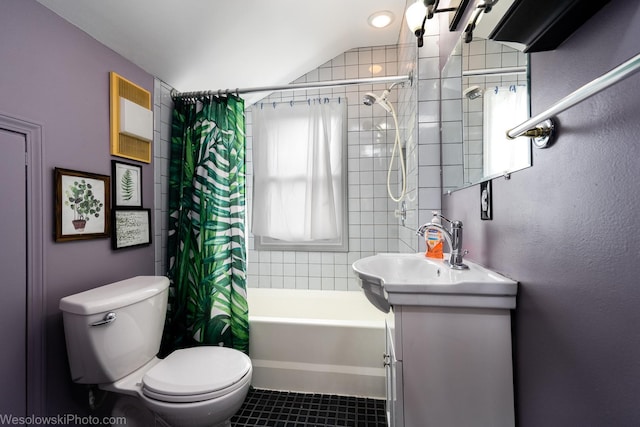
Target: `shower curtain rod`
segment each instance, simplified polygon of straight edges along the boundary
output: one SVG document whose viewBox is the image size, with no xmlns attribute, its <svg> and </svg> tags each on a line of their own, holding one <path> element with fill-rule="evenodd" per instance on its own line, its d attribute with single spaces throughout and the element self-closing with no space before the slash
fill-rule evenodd
<svg viewBox="0 0 640 427">
<path fill-rule="evenodd" d="M 481 69 L 467 70 L 462 72 L 463 77 L 464 76 L 492 75 L 522 74 L 527 72 L 527 66 L 522 66 L 520 67 L 511 67 L 491 68 Z"/>
<path fill-rule="evenodd" d="M 317 89 L 365 84 L 390 83 L 398 84 L 408 82 L 412 83 L 412 74 L 407 75 L 403 75 L 384 77 L 378 77 L 355 79 L 337 80 L 316 82 L 281 85 L 231 89 L 202 91 L 186 92 L 179 92 L 174 89 L 170 92 L 173 99 L 206 96 L 218 96 L 232 94 L 238 95 L 242 93 L 265 92 L 288 91 Z"/>
</svg>

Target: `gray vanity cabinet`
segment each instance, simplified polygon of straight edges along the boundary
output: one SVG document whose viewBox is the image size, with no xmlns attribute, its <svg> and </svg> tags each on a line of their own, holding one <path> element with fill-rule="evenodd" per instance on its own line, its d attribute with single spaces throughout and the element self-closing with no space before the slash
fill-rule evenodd
<svg viewBox="0 0 640 427">
<path fill-rule="evenodd" d="M 441 307 L 395 305 L 387 321 L 387 341 L 385 359 L 387 378 L 387 414 L 390 427 L 513 427 L 515 423 L 513 389 L 510 309 Z"/>
</svg>

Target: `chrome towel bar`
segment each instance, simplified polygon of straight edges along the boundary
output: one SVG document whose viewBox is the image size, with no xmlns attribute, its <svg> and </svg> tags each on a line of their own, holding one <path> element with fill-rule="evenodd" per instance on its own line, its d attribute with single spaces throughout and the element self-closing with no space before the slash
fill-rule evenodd
<svg viewBox="0 0 640 427">
<path fill-rule="evenodd" d="M 554 132 L 554 124 L 551 118 L 603 90 L 630 76 L 640 70 L 640 53 L 633 57 L 615 68 L 581 87 L 558 101 L 546 110 L 538 114 L 506 132 L 508 139 L 514 139 L 520 136 L 527 136 L 533 138 L 534 145 L 538 148 L 545 148 L 551 145 L 551 137 Z"/>
</svg>

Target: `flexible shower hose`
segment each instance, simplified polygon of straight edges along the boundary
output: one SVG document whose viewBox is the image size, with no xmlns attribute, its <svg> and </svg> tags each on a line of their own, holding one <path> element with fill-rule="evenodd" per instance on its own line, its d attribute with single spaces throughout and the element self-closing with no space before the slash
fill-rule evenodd
<svg viewBox="0 0 640 427">
<path fill-rule="evenodd" d="M 394 120 L 395 130 L 395 138 L 388 170 L 387 179 L 387 189 L 389 197 L 395 202 L 401 201 L 404 197 L 406 193 L 406 167 L 404 157 L 401 146 L 400 138 L 400 134 L 397 117 L 394 107 L 390 102 L 385 101 L 390 108 L 392 116 Z M 391 176 L 393 164 L 396 155 L 396 151 L 398 152 L 399 164 L 402 176 L 402 183 L 400 195 L 396 198 L 393 193 L 391 187 Z"/>
</svg>

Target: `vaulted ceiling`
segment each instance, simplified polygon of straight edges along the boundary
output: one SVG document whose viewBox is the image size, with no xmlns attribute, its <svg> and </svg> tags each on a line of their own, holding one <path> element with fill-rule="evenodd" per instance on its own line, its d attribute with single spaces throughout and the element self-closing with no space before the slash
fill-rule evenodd
<svg viewBox="0 0 640 427">
<path fill-rule="evenodd" d="M 180 91 L 191 91 L 286 84 L 321 65 L 339 54 L 352 48 L 396 44 L 399 36 L 406 0 L 122 0 L 36 0 L 40 3 L 151 74 L 159 78 Z M 381 9 L 391 11 L 395 18 L 388 28 L 378 29 L 368 25 L 368 17 Z"/>
</svg>

